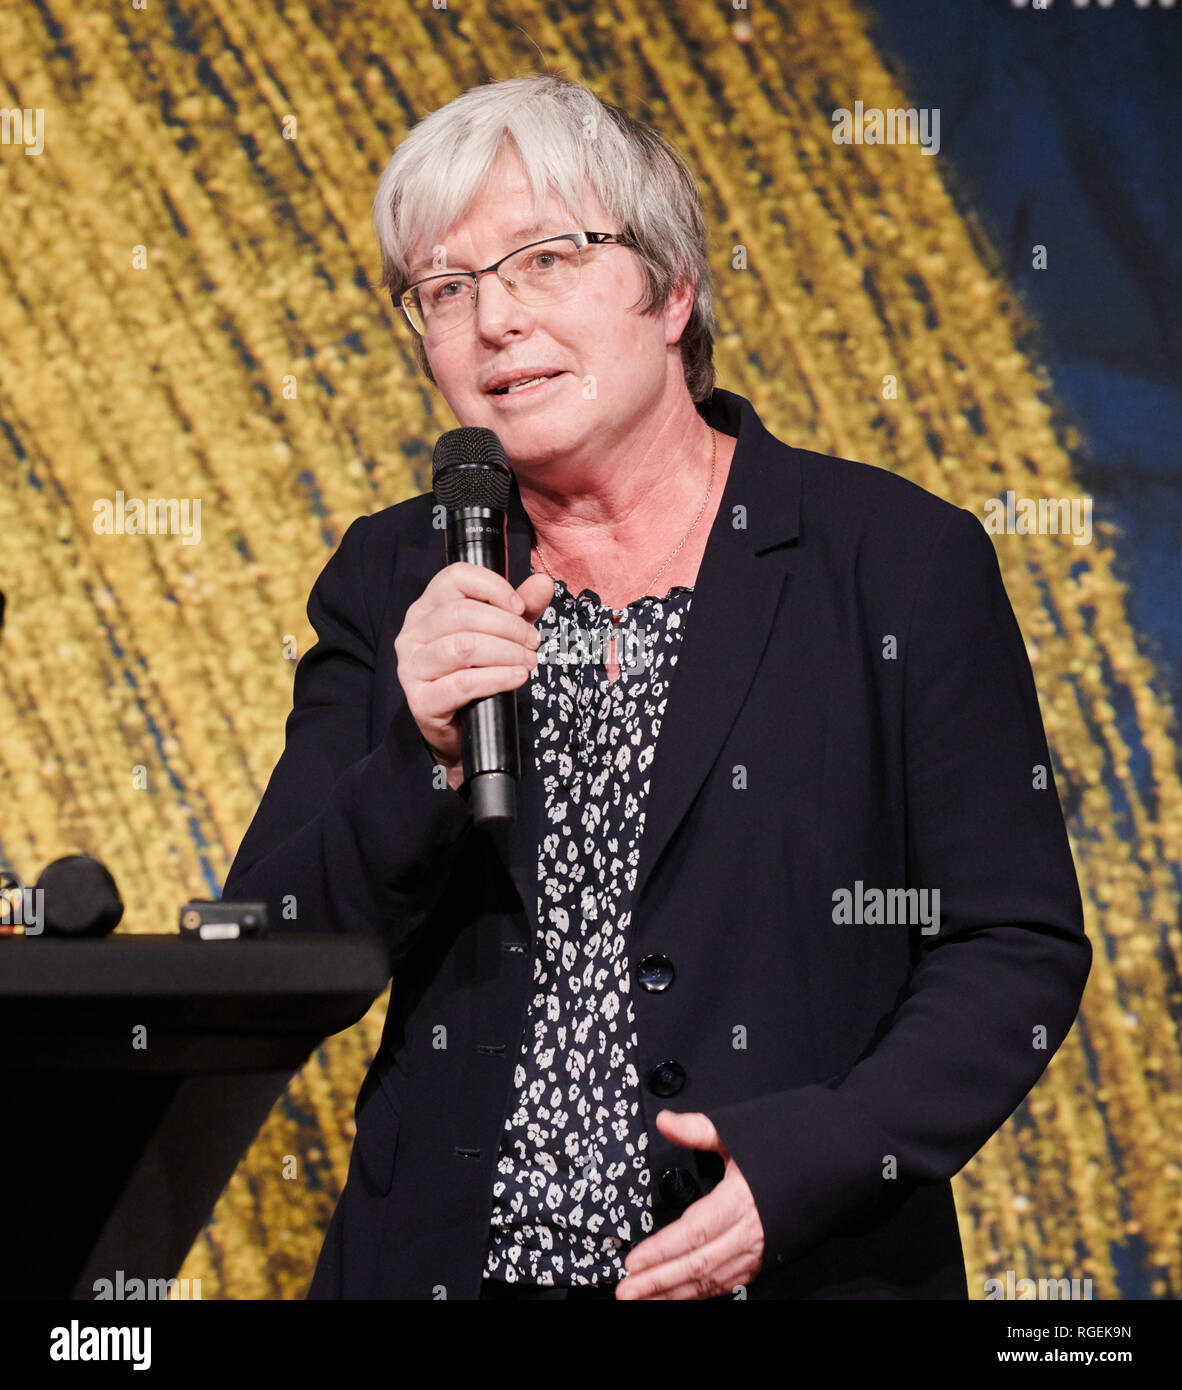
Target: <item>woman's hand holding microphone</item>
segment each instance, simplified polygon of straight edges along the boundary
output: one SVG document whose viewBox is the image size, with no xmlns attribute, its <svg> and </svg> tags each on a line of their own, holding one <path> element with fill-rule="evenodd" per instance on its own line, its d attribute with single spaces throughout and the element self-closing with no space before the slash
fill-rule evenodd
<svg viewBox="0 0 1182 1390">
<path fill-rule="evenodd" d="M 473 700 L 518 688 L 535 667 L 541 638 L 535 625 L 553 599 L 554 583 L 547 574 L 531 574 L 517 589 L 494 571 L 462 561 L 444 566 L 431 580 L 421 596 L 408 607 L 402 629 L 396 639 L 397 673 L 411 712 L 428 747 L 446 771 L 449 784 L 457 792 L 463 783 L 461 710 Z"/>
</svg>

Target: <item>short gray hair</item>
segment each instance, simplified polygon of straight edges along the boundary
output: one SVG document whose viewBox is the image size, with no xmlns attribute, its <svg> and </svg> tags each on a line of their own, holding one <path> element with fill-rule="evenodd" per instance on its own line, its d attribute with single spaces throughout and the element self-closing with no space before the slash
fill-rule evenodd
<svg viewBox="0 0 1182 1390">
<path fill-rule="evenodd" d="M 641 314 L 660 314 L 677 285 L 697 284 L 693 305 L 679 344 L 687 389 L 695 403 L 706 399 L 714 388 L 713 341 L 715 325 L 705 223 L 696 181 L 682 157 L 654 130 L 570 79 L 548 74 L 513 78 L 472 88 L 417 123 L 394 152 L 381 177 L 373 205 L 374 226 L 381 250 L 382 274 L 376 289 L 389 291 L 395 310 L 409 283 L 409 258 L 421 238 L 434 246 L 480 192 L 498 155 L 512 140 L 530 183 L 536 219 L 551 187 L 576 216 L 586 184 L 622 231 L 634 241 L 645 281 Z M 434 384 L 421 339 L 415 334 L 415 356 L 420 367 Z"/>
</svg>

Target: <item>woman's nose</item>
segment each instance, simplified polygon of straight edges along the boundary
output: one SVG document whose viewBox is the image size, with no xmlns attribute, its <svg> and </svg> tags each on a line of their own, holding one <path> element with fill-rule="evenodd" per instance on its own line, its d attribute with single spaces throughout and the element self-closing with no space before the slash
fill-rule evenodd
<svg viewBox="0 0 1182 1390">
<path fill-rule="evenodd" d="M 519 301 L 506 283 L 493 271 L 485 274 L 478 283 L 475 308 L 478 329 L 482 332 L 493 332 L 503 328 L 506 323 L 514 323 L 528 316 L 528 311 Z"/>
</svg>

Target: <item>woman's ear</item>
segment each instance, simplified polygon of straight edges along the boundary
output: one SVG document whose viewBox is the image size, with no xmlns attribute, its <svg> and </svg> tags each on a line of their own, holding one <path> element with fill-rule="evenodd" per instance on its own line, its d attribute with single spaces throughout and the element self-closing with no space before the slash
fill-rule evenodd
<svg viewBox="0 0 1182 1390">
<path fill-rule="evenodd" d="M 677 283 L 671 291 L 664 311 L 666 326 L 666 343 L 671 346 L 679 343 L 692 312 L 697 288 L 696 281 L 690 280 Z"/>
</svg>

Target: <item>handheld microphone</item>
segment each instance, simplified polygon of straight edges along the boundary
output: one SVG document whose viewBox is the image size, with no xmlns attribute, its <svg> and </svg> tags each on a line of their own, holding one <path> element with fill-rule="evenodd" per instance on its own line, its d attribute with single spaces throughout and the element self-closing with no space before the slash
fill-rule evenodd
<svg viewBox="0 0 1182 1390">
<path fill-rule="evenodd" d="M 463 427 L 443 433 L 433 453 L 433 489 L 436 501 L 446 509 L 445 547 L 447 563 L 465 562 L 488 568 L 508 579 L 508 510 L 512 482 L 503 447 L 496 434 L 487 428 Z M 462 751 L 465 780 L 470 786 L 470 804 L 477 827 L 508 825 L 516 820 L 516 784 L 520 773 L 516 691 L 506 691 L 474 700 L 461 711 Z"/>
</svg>

